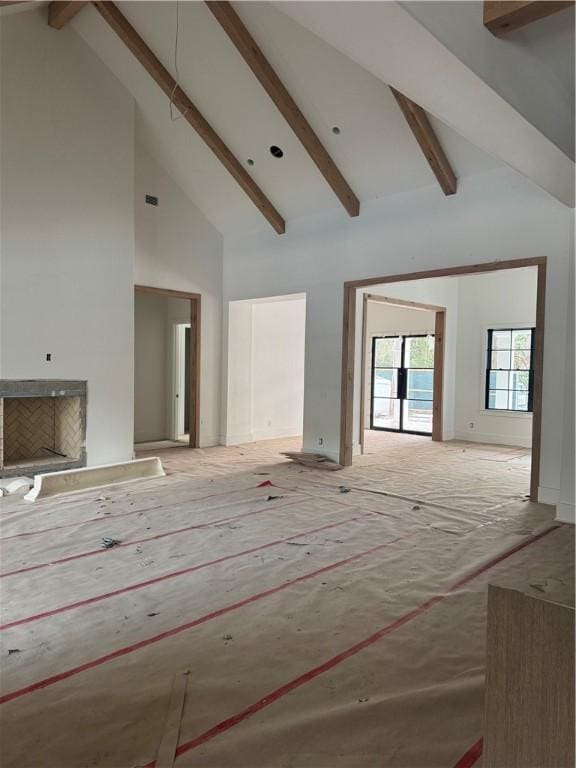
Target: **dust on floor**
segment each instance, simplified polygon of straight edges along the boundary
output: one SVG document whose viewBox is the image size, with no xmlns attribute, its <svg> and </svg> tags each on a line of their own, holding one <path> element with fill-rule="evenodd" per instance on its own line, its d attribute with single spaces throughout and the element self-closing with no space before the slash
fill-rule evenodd
<svg viewBox="0 0 576 768">
<path fill-rule="evenodd" d="M 176 767 L 244 768 L 451 768 L 482 735 L 486 592 L 489 581 L 572 602 L 573 535 L 570 528 L 553 522 L 553 509 L 528 501 L 529 456 L 525 450 L 459 443 L 436 444 L 424 438 L 390 435 L 344 471 L 333 472 L 304 468 L 280 457 L 282 451 L 299 449 L 298 441 L 286 440 L 192 451 L 180 448 L 161 453 L 168 477 L 40 501 L 33 505 L 8 497 L 1 500 L 2 682 L 0 705 L 3 768 L 151 767 L 166 731 L 172 685 L 188 669 Z"/>
</svg>

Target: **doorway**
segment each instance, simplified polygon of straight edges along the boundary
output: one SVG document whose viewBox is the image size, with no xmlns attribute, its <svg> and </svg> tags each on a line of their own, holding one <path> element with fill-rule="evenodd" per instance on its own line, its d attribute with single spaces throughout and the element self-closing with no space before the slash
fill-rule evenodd
<svg viewBox="0 0 576 768">
<path fill-rule="evenodd" d="M 434 335 L 398 335 L 372 338 L 370 429 L 421 435 L 431 435 L 433 426 L 434 376 Z"/>
<path fill-rule="evenodd" d="M 188 440 L 190 427 L 190 365 L 191 343 L 191 330 L 189 324 L 177 323 L 173 326 L 174 344 L 173 362 L 174 362 L 172 378 L 173 384 L 172 402 L 174 411 L 172 421 L 172 439 L 179 441 Z"/>
<path fill-rule="evenodd" d="M 199 447 L 200 433 L 201 294 L 135 285 L 135 443 L 145 443 L 173 441 L 173 445 L 183 444 L 182 439 L 184 435 L 189 448 Z M 143 307 L 143 300 L 158 302 L 155 308 Z"/>
<path fill-rule="evenodd" d="M 459 386 L 456 396 L 453 359 L 447 373 L 442 380 L 436 364 L 434 372 L 435 390 L 444 395 L 437 400 L 440 407 L 444 399 L 450 407 L 444 415 L 445 434 L 436 435 L 433 425 L 432 440 L 470 440 L 488 445 L 531 446 L 530 481 L 530 499 L 538 501 L 542 417 L 542 393 L 546 267 L 546 257 L 531 258 L 480 264 L 350 281 L 344 284 L 344 296 L 340 444 L 340 463 L 345 466 L 352 465 L 357 431 L 363 435 L 362 398 L 358 409 L 354 393 L 361 377 L 359 361 L 361 353 L 358 349 L 361 336 L 362 308 L 358 301 L 366 287 L 386 286 L 386 292 L 394 282 L 403 287 L 399 294 L 405 299 L 421 298 L 417 286 L 420 281 L 435 283 L 438 278 L 482 278 L 486 284 L 481 287 L 489 300 L 497 288 L 500 303 L 491 305 L 491 316 L 487 317 L 479 303 L 475 285 L 460 304 L 463 312 L 472 315 L 466 321 L 473 334 L 466 340 L 458 334 L 461 343 L 452 343 L 450 355 L 455 356 L 457 350 Z M 528 375 L 514 363 L 505 368 L 491 355 L 487 366 L 490 332 L 507 329 L 530 331 L 533 337 L 530 349 Z M 509 389 L 516 390 L 518 382 L 528 381 L 528 398 L 515 398 L 518 402 L 530 404 L 528 408 L 507 408 L 505 413 L 498 413 L 497 403 L 493 406 L 491 392 L 486 395 L 483 388 L 496 379 L 500 380 L 507 377 Z M 445 329 L 437 330 L 446 320 L 446 313 L 436 313 L 436 350 L 444 341 Z M 511 310 L 515 312 L 523 306 L 522 317 L 507 318 Z M 453 325 L 460 312 L 452 308 L 449 313 Z M 520 277 L 523 285 L 527 278 L 530 285 L 523 292 L 517 284 Z M 506 295 L 501 295 L 505 282 L 508 286 Z M 450 333 L 453 342 L 456 338 L 453 327 Z M 468 312 L 469 307 L 477 307 L 472 313 Z M 522 349 L 524 359 L 528 350 Z"/>
</svg>

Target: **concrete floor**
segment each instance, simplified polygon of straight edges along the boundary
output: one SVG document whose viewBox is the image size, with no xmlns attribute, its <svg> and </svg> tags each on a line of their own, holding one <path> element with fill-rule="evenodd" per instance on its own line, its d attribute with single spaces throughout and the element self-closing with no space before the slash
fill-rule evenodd
<svg viewBox="0 0 576 768">
<path fill-rule="evenodd" d="M 530 453 L 522 449 L 459 443 L 432 443 L 428 438 L 378 433 L 352 467 L 336 472 L 309 469 L 285 460 L 280 451 L 299 449 L 299 440 L 279 440 L 229 448 L 160 450 L 168 477 L 26 504 L 21 499 L 1 498 L 3 690 L 0 705 L 3 768 L 153 767 L 160 744 L 172 735 L 179 745 L 175 765 L 230 768 L 451 768 L 482 735 L 482 714 L 486 588 L 490 581 L 542 593 L 542 583 L 572 599 L 573 530 L 553 522 L 553 509 L 527 501 Z M 171 694 L 171 688 L 184 691 L 183 710 Z M 103 536 L 120 542 L 108 550 L 101 547 Z"/>
</svg>

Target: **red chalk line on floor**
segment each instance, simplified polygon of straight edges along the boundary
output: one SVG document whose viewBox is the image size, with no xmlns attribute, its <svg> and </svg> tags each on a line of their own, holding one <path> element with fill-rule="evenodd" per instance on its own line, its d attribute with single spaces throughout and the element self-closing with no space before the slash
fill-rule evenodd
<svg viewBox="0 0 576 768">
<path fill-rule="evenodd" d="M 0 626 L 0 630 L 5 630 L 23 624 L 28 623 L 52 616 L 107 599 L 187 574 L 233 559 L 265 549 L 319 532 L 338 527 L 356 521 L 358 517 L 353 517 L 288 536 L 255 547 L 182 569 L 106 593 L 105 593 L 22 619 L 15 620 Z"/>
<path fill-rule="evenodd" d="M 27 537 L 64 529 L 72 527 L 79 527 L 86 524 L 103 522 L 136 514 L 142 514 L 166 509 L 167 505 L 163 504 L 141 509 L 135 509 L 113 515 L 104 515 L 70 523 L 32 531 L 27 531 L 3 537 L 0 537 L 0 542 L 23 537 Z M 222 492 L 199 497 L 194 497 L 170 504 L 170 508 L 185 504 L 231 494 L 245 492 L 262 487 L 262 483 L 257 485 L 250 487 L 232 490 L 222 491 Z"/>
<path fill-rule="evenodd" d="M 186 532 L 193 530 L 214 527 L 238 519 L 290 506 L 298 503 L 301 499 L 297 499 L 282 504 L 242 513 L 210 522 L 195 524 L 142 538 L 120 543 L 110 549 L 100 548 L 71 555 L 43 563 L 27 566 L 0 574 L 0 578 L 12 576 L 62 564 L 87 557 L 114 551 Z"/>
<path fill-rule="evenodd" d="M 481 756 L 483 751 L 483 739 L 481 738 L 476 742 L 475 742 L 459 760 L 455 765 L 454 768 L 471 768 L 474 766 Z"/>
<path fill-rule="evenodd" d="M 435 596 L 367 638 L 283 686 L 231 718 L 227 719 L 195 739 L 180 746 L 177 755 L 188 751 L 230 728 L 304 683 L 309 681 L 376 642 L 383 637 L 424 612 L 473 579 L 517 552 L 563 526 L 555 525 L 547 529 L 505 552 L 469 574 L 458 582 L 445 594 Z M 258 597 L 253 596 L 188 623 L 125 647 L 83 664 L 1 696 L 0 705 L 28 694 L 47 687 L 78 674 L 172 636 L 238 607 L 266 596 L 267 592 Z M 335 523 L 315 530 L 322 530 L 335 527 L 344 523 Z M 272 588 L 271 594 L 285 587 L 281 584 L 279 588 Z M 154 761 L 143 768 L 154 768 Z M 297 536 L 293 536 L 281 541 L 289 541 Z M 309 531 L 303 533 L 299 536 L 309 535 Z M 358 518 L 352 518 L 348 523 Z M 264 546 L 271 546 L 276 542 Z"/>
<path fill-rule="evenodd" d="M 561 526 L 554 525 L 505 552 L 469 574 L 455 584 L 444 594 L 436 595 L 361 641 L 351 646 L 340 653 L 283 685 L 234 715 L 222 721 L 195 738 L 184 743 L 178 747 L 176 755 L 179 756 L 192 750 L 234 727 L 304 684 L 309 682 L 372 645 L 384 637 L 421 615 L 472 580 L 512 555 L 544 537 Z M 154 760 L 144 766 L 144 768 L 155 768 L 156 761 Z M 465 768 L 465 763 L 457 768 Z"/>
<path fill-rule="evenodd" d="M 80 673 L 173 636 L 272 595 L 299 583 L 309 580 L 379 551 L 397 542 L 414 536 L 418 532 L 413 532 L 360 552 L 311 572 L 287 581 L 281 584 L 209 613 L 159 634 L 120 649 L 39 682 L 0 697 L 0 704 L 4 703 L 29 693 L 49 686 Z"/>
</svg>

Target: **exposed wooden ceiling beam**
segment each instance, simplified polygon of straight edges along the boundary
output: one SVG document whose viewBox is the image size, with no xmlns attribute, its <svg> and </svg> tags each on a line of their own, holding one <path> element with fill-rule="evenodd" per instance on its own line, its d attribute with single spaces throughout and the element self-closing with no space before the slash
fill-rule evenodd
<svg viewBox="0 0 576 768">
<path fill-rule="evenodd" d="M 94 6 L 146 70 L 200 137 L 208 146 L 273 227 L 278 234 L 285 233 L 285 221 L 220 137 L 203 116 L 141 37 L 113 2 L 94 2 Z"/>
<path fill-rule="evenodd" d="M 442 189 L 447 196 L 457 193 L 457 178 L 444 151 L 439 142 L 425 111 L 417 104 L 401 93 L 390 87 L 393 94 Z"/>
<path fill-rule="evenodd" d="M 75 0 L 70 2 L 58 1 L 55 0 L 49 4 L 48 24 L 55 29 L 61 29 L 88 3 Z"/>
<path fill-rule="evenodd" d="M 552 0 L 538 1 L 534 0 L 518 1 L 496 0 L 484 0 L 484 26 L 496 36 L 500 36 L 533 22 L 574 5 L 574 0 L 562 1 Z"/>
<path fill-rule="evenodd" d="M 359 201 L 292 97 L 229 2 L 221 1 L 208 1 L 206 4 L 224 30 L 298 138 L 350 216 L 354 217 L 359 215 L 360 205 Z"/>
</svg>

